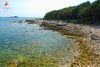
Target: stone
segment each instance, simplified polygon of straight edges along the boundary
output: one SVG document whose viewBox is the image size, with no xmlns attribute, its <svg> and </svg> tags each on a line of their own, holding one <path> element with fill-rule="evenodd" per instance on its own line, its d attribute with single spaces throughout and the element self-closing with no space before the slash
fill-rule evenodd
<svg viewBox="0 0 100 67">
<path fill-rule="evenodd" d="M 91 39 L 96 40 L 100 40 L 100 34 L 92 34 L 91 37 Z"/>
<path fill-rule="evenodd" d="M 17 67 L 18 63 L 19 63 L 18 60 L 14 59 L 12 60 L 8 63 L 7 67 Z"/>
</svg>

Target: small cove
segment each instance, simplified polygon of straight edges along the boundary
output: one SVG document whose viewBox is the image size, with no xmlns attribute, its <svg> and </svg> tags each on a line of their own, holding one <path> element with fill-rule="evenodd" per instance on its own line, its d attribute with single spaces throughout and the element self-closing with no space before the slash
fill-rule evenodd
<svg viewBox="0 0 100 67">
<path fill-rule="evenodd" d="M 68 56 L 67 59 L 68 57 L 70 62 L 72 60 L 70 60 L 74 55 L 73 56 L 73 51 L 71 52 L 72 51 L 67 51 L 70 47 L 74 45 L 74 42 L 75 40 L 71 38 L 68 38 L 67 35 L 63 35 L 58 32 L 50 30 L 47 30 L 42 27 L 41 27 L 37 24 L 20 23 L 16 22 L 15 23 L 11 23 L 11 22 L 19 20 L 25 20 L 26 18 L 25 19 L 19 18 L 15 19 L 3 18 L 4 19 L 0 20 L 0 67 L 6 67 L 8 63 L 8 65 L 14 64 L 10 63 L 11 62 L 15 62 L 14 59 L 15 61 L 16 59 L 16 64 L 18 60 L 18 65 L 19 67 L 21 66 L 23 67 L 24 65 L 28 66 L 32 65 L 32 67 L 58 67 L 58 64 L 62 61 L 65 56 Z M 8 19 L 10 20 L 5 20 Z"/>
</svg>

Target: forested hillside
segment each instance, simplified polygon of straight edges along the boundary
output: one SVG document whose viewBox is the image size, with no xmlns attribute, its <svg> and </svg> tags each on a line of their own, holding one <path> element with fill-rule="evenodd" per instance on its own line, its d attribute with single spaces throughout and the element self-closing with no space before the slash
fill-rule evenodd
<svg viewBox="0 0 100 67">
<path fill-rule="evenodd" d="M 83 3 L 76 6 L 68 7 L 69 8 L 64 8 L 59 10 L 55 10 L 47 13 L 44 17 L 44 19 L 49 20 L 70 20 L 68 19 L 73 20 L 93 20 L 100 21 L 100 0 L 96 0 L 95 2 L 91 3 L 88 1 Z"/>
</svg>

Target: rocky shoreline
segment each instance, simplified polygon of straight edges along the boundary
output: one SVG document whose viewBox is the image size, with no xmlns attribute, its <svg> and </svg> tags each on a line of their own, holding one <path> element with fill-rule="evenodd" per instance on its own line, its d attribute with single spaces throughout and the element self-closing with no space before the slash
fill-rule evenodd
<svg viewBox="0 0 100 67">
<path fill-rule="evenodd" d="M 69 23 L 61 21 L 55 21 L 41 20 L 33 20 L 35 21 L 30 23 L 38 23 L 42 26 L 44 26 L 44 28 L 51 29 L 57 31 L 62 32 L 62 34 L 67 35 L 79 36 L 84 38 L 89 41 L 92 41 L 90 42 L 91 46 L 93 45 L 97 46 L 97 48 L 95 47 L 98 52 L 96 53 L 99 54 L 100 54 L 100 25 L 91 25 L 77 24 Z"/>
<path fill-rule="evenodd" d="M 77 67 L 77 65 L 80 67 L 87 67 L 87 66 L 91 67 L 95 66 L 96 67 L 100 67 L 100 25 L 90 25 L 76 24 L 69 23 L 61 21 L 54 21 L 40 20 L 42 21 L 38 20 L 40 21 L 36 21 L 40 23 L 41 21 L 41 26 L 43 26 L 49 29 L 55 30 L 60 32 L 65 35 L 79 36 L 78 37 L 80 38 L 77 38 L 77 41 L 80 43 L 78 44 L 80 49 L 80 53 L 78 57 L 77 58 L 73 64 L 72 62 L 72 67 Z M 66 65 L 64 66 L 66 67 Z"/>
<path fill-rule="evenodd" d="M 53 30 L 56 30 L 64 34 L 65 35 L 70 35 L 79 36 L 79 38 L 77 39 L 79 43 L 79 45 L 78 43 L 80 49 L 80 53 L 78 57 L 76 58 L 74 63 L 72 63 L 71 67 L 78 67 L 76 66 L 83 67 L 100 67 L 100 25 L 95 26 L 97 25 L 88 25 L 78 24 L 64 23 L 62 21 L 56 22 L 58 21 L 43 21 L 41 25 Z"/>
<path fill-rule="evenodd" d="M 75 57 L 73 58 L 75 58 L 74 62 L 71 63 L 71 67 L 78 67 L 76 66 L 81 67 L 100 67 L 100 25 L 88 25 L 78 24 L 68 23 L 65 21 L 60 21 L 44 20 L 40 20 L 37 19 L 33 20 L 28 20 L 24 21 L 30 23 L 28 24 L 36 23 L 40 24 L 42 26 L 47 29 L 51 29 L 57 31 L 58 31 L 63 34 L 66 35 L 77 36 L 77 38 L 75 38 L 78 43 L 80 53 L 79 56 Z M 60 67 L 67 67 L 66 65 L 68 64 L 63 64 L 65 65 L 60 65 Z"/>
</svg>

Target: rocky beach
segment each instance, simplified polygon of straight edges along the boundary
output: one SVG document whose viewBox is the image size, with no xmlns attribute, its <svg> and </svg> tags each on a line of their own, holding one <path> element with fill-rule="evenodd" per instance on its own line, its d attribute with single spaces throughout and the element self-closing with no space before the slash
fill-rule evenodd
<svg viewBox="0 0 100 67">
<path fill-rule="evenodd" d="M 0 17 L 0 67 L 100 67 L 100 17 L 100 0 L 35 0 L 29 0 L 31 1 L 25 0 L 17 0 L 19 1 L 11 0 L 12 1 L 6 0 L 1 0 L 0 3 L 0 7 L 1 12 Z"/>
<path fill-rule="evenodd" d="M 71 38 L 73 38 L 76 39 L 78 47 L 78 48 L 76 52 L 79 51 L 78 56 L 74 56 L 74 60 L 70 63 L 71 65 L 69 66 L 74 67 L 78 67 L 76 66 L 83 67 L 100 67 L 100 25 L 90 25 L 78 24 L 68 23 L 65 21 L 61 21 L 45 20 L 28 20 L 25 22 L 29 21 L 27 22 L 34 23 L 39 23 L 39 24 L 47 29 L 49 29 L 60 32 L 61 33 L 64 35 L 67 35 L 76 36 Z M 64 62 L 66 63 L 58 66 L 62 67 L 67 67 L 69 64 L 69 62 Z"/>
</svg>

